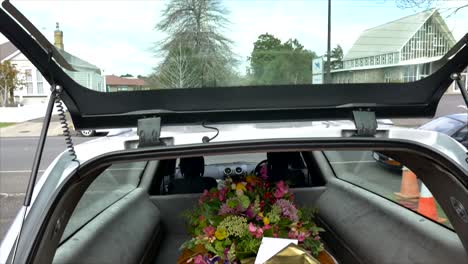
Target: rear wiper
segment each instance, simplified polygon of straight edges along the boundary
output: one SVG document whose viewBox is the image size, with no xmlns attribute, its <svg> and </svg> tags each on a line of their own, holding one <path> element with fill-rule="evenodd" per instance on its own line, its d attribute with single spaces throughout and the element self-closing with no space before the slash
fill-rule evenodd
<svg viewBox="0 0 468 264">
<path fill-rule="evenodd" d="M 60 66 L 70 71 L 76 71 L 66 60 L 60 53 L 55 46 L 50 43 L 47 39 L 28 19 L 13 5 L 8 1 L 10 0 L 5 0 L 2 4 L 3 8 L 22 26 L 31 34 L 34 38 L 47 52 Z"/>
</svg>

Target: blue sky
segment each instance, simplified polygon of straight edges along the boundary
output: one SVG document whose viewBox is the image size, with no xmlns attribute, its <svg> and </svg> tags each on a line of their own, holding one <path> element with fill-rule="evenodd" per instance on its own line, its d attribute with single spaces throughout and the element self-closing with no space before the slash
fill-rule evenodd
<svg viewBox="0 0 468 264">
<path fill-rule="evenodd" d="M 65 50 L 103 68 L 106 74 L 149 74 L 161 59 L 153 53 L 154 43 L 163 38 L 164 34 L 155 30 L 154 27 L 160 20 L 166 1 L 160 0 L 112 1 L 108 0 L 96 1 L 85 0 L 75 1 L 41 1 L 11 0 L 52 42 L 55 22 L 59 22 L 64 34 Z M 234 41 L 233 51 L 237 54 L 240 61 L 239 71 L 243 73 L 248 64 L 246 60 L 253 47 L 253 43 L 259 35 L 267 32 L 276 36 L 284 41 L 290 38 L 296 38 L 307 48 L 321 55 L 326 51 L 327 13 L 327 0 L 226 0 L 222 2 L 230 11 L 229 17 L 231 24 L 224 34 Z M 363 0 L 359 1 L 345 0 L 332 0 L 332 45 L 341 44 L 346 52 L 364 30 L 423 10 L 401 9 L 397 7 L 394 0 Z M 468 7 L 447 19 L 447 24 L 457 40 L 468 31 Z M 468 3 L 468 1 L 455 1 L 436 1 L 444 18 L 450 14 L 450 8 Z"/>
</svg>

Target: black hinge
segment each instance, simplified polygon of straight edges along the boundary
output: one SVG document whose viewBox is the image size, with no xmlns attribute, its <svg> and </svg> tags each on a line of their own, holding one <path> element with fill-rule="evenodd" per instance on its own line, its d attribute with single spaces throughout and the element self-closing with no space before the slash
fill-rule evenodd
<svg viewBox="0 0 468 264">
<path fill-rule="evenodd" d="M 161 145 L 160 137 L 161 125 L 161 117 L 154 117 L 152 118 L 139 119 L 138 122 L 137 133 L 139 137 L 139 142 L 138 147 L 143 147 L 156 146 Z"/>
<path fill-rule="evenodd" d="M 376 134 L 377 130 L 377 122 L 375 112 L 358 110 L 359 111 L 353 111 L 353 117 L 357 132 L 357 136 L 368 137 L 372 137 Z"/>
</svg>

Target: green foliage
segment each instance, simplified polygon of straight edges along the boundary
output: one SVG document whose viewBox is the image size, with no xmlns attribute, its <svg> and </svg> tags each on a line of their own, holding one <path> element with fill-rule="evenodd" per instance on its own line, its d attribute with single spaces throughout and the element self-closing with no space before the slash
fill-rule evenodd
<svg viewBox="0 0 468 264">
<path fill-rule="evenodd" d="M 128 73 L 127 74 L 121 75 L 119 76 L 124 78 L 129 77 L 133 77 L 133 75 Z"/>
<path fill-rule="evenodd" d="M 13 103 L 14 96 L 14 92 L 17 88 L 23 84 L 23 82 L 19 77 L 19 72 L 14 65 L 11 64 L 10 61 L 5 61 L 0 64 L 0 89 L 1 105 L 5 106 L 8 102 Z"/>
<path fill-rule="evenodd" d="M 331 53 L 330 60 L 331 70 L 334 70 L 343 68 L 343 59 L 344 55 L 342 47 L 339 45 L 336 46 L 336 47 L 331 50 L 330 55 Z M 324 66 L 326 70 L 327 64 L 327 63 L 325 60 L 325 64 Z M 325 55 L 325 59 L 327 56 L 328 55 Z"/>
<path fill-rule="evenodd" d="M 319 243 L 316 243 L 316 242 L 313 238 L 309 237 L 304 240 L 303 246 L 305 249 L 310 251 L 313 256 L 317 256 L 320 252 L 324 250 L 323 244 Z"/>
<path fill-rule="evenodd" d="M 254 238 L 254 237 L 250 235 L 245 237 L 236 245 L 236 254 L 239 259 L 245 259 L 251 257 L 255 257 L 257 253 L 261 243 L 261 239 Z"/>
<path fill-rule="evenodd" d="M 311 71 L 311 65 L 312 59 L 317 57 L 315 53 L 304 48 L 297 39 L 290 39 L 283 43 L 277 38 L 270 34 L 266 33 L 259 36 L 257 40 L 254 44 L 254 48 L 249 59 L 253 77 L 254 84 L 302 84 L 311 83 L 312 74 Z"/>
</svg>

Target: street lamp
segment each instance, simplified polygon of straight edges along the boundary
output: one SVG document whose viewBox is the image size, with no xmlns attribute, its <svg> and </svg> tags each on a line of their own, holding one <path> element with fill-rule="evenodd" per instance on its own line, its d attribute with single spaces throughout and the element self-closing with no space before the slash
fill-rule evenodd
<svg viewBox="0 0 468 264">
<path fill-rule="evenodd" d="M 331 47 L 331 0 L 328 0 L 328 28 L 327 35 L 328 33 L 327 40 L 327 61 L 326 66 L 327 64 L 326 71 L 326 83 L 331 83 L 331 71 L 330 73 L 331 67 L 330 63 Z"/>
</svg>

